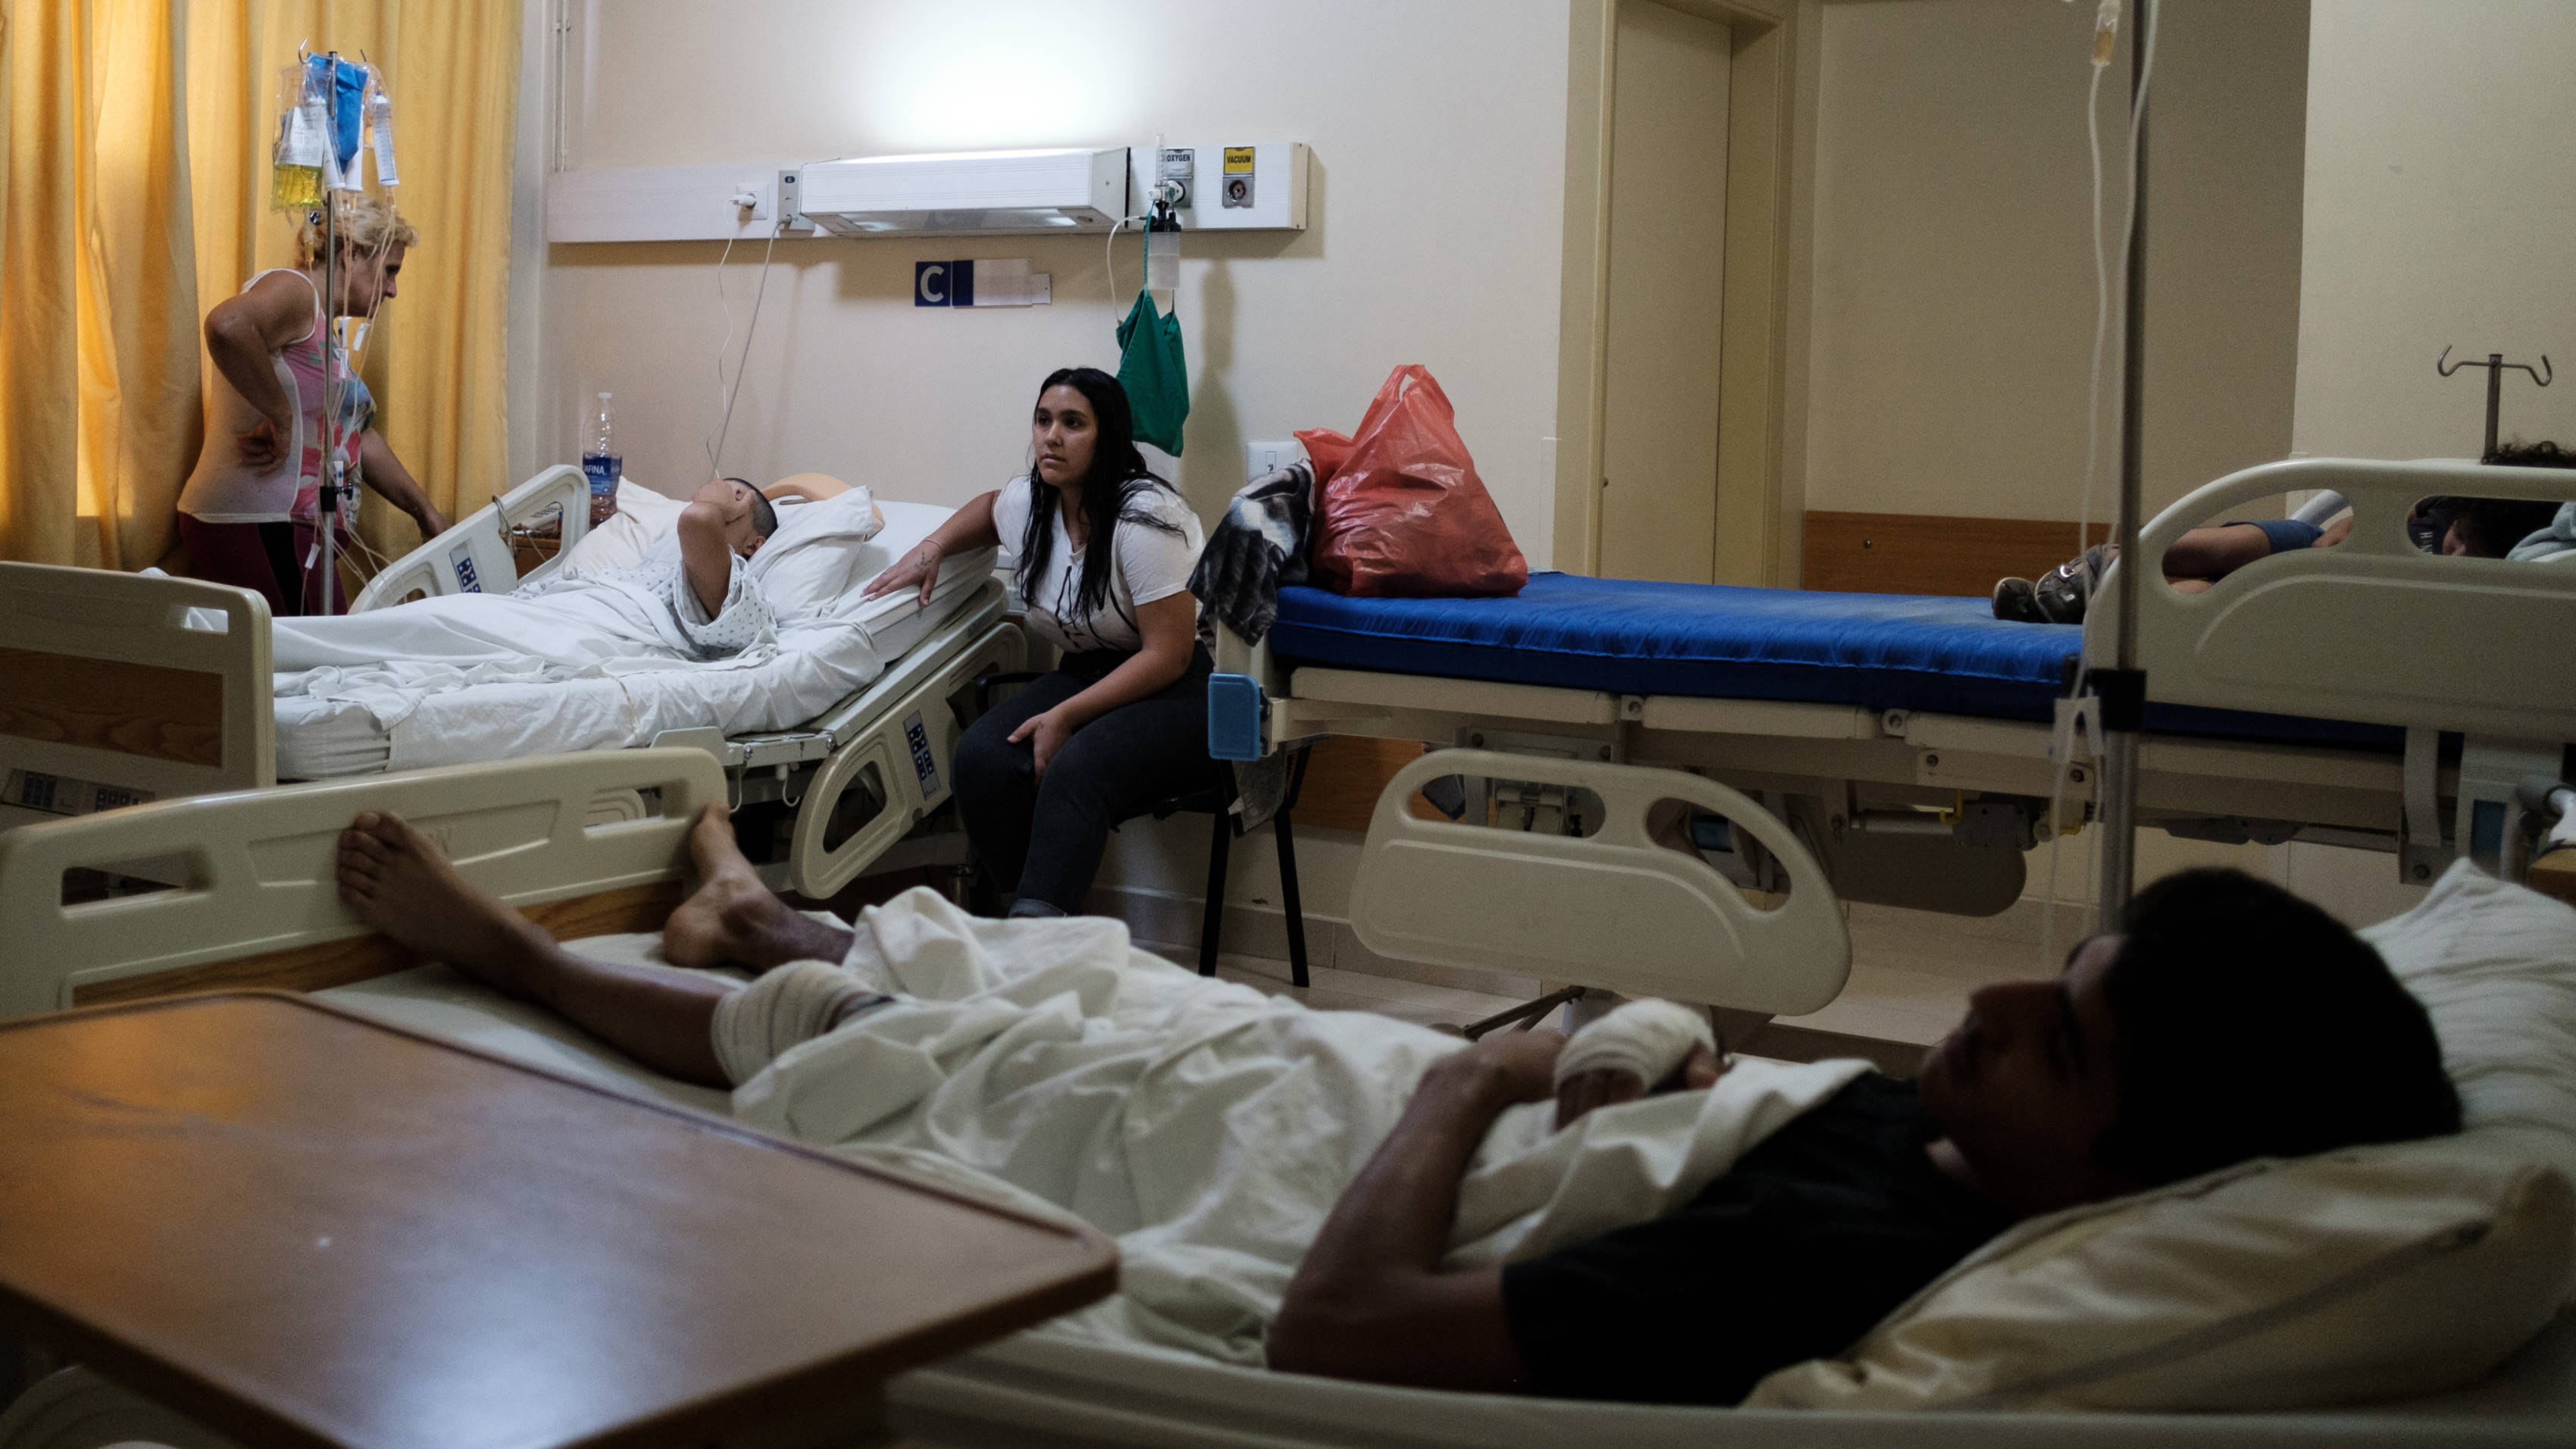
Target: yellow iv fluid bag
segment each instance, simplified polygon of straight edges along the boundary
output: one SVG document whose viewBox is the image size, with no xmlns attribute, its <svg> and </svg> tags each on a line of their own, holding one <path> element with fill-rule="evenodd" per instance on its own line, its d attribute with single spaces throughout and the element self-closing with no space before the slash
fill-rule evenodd
<svg viewBox="0 0 2576 1449">
<path fill-rule="evenodd" d="M 282 210 L 309 211 L 321 205 L 328 130 L 328 95 L 312 84 L 308 67 L 298 65 L 286 67 L 280 75 L 281 116 L 273 158 L 272 206 Z"/>
</svg>

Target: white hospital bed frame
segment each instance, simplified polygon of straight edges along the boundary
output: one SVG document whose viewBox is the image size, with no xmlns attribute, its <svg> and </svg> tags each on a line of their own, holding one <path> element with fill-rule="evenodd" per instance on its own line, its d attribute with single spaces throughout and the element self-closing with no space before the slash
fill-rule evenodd
<svg viewBox="0 0 2576 1449">
<path fill-rule="evenodd" d="M 653 928 L 680 895 L 686 831 L 699 806 L 725 791 L 723 774 L 703 751 L 662 749 L 601 752 L 362 777 L 153 804 L 40 825 L 0 836 L 0 935 L 14 943 L 12 969 L 0 977 L 0 1014 L 256 985 L 311 990 L 387 975 L 414 964 L 355 920 L 331 886 L 335 834 L 361 808 L 399 812 L 439 838 L 466 877 L 519 906 L 560 938 Z M 1228 1367 L 1181 1354 L 1021 1336 L 889 1384 L 890 1418 L 909 1443 L 932 1447 L 1138 1445 L 1255 1449 L 1454 1449 L 1616 1444 L 1652 1449 L 1963 1449 L 1967 1446 L 2177 1449 L 2179 1445 L 2486 1449 L 2567 1442 L 2576 1425 L 2576 1324 L 2564 1319 L 2487 1382 L 2458 1393 L 2396 1405 L 2303 1413 L 2192 1415 L 1979 1412 L 1924 1415 L 1657 1408 L 1389 1389 Z M 21 1434 L 0 1449 L 87 1449 L 141 1437 L 194 1446 L 218 1441 L 110 1384 L 74 1373 L 46 1383 L 10 1418 Z M 191 863 L 184 885 L 155 894 L 64 905 L 65 880 L 142 853 L 179 855 Z M 1711 786 L 1710 803 L 1742 808 Z"/>
<path fill-rule="evenodd" d="M 2423 555 L 2403 533 L 2408 505 L 2432 493 L 2563 500 L 2576 496 L 2576 473 L 2437 460 L 2407 463 L 2312 459 L 2254 467 L 2194 491 L 2150 523 L 2141 544 L 2156 558 L 2183 531 L 2291 490 L 2330 490 L 2351 499 L 2357 523 L 2346 545 L 2268 557 L 2194 596 L 2155 586 L 2142 590 L 2142 655 L 2153 701 L 2404 726 L 2405 752 L 2151 733 L 2141 747 L 2138 820 L 2179 835 L 2226 841 L 2311 841 L 2397 852 L 2403 879 L 2428 882 L 2463 844 L 2492 864 L 2496 838 L 2520 828 L 2512 788 L 2533 774 L 2558 775 L 2563 744 L 2576 735 L 2576 567 Z M 1733 784 L 1787 822 L 1845 899 L 1979 915 L 2005 910 L 2022 892 L 2025 847 L 2091 819 L 2097 777 L 2086 731 L 2069 729 L 2067 779 L 2059 786 L 2049 724 L 1835 704 L 1632 694 L 1284 663 L 1219 625 L 1217 670 L 1250 680 L 1260 753 L 1339 733 L 1506 752 L 1526 764 L 1487 763 L 1474 807 L 1552 827 L 1566 816 L 1577 761 L 1591 774 L 1646 765 L 1634 790 L 1679 797 L 1676 771 Z M 1481 964 L 1424 943 L 1478 939 L 1529 890 L 1436 888 L 1422 820 L 1383 800 L 1362 859 L 1352 924 L 1373 950 L 1454 964 Z M 1546 835 L 1477 828 L 1444 837 L 1453 849 L 1538 862 L 1565 849 Z M 2443 730 L 2469 733 L 2457 759 L 2443 758 Z M 1769 872 L 1756 849 L 1738 874 L 1764 884 Z M 1548 979 L 1568 979 L 1565 964 L 1523 963 Z M 2108 620 L 2096 613 L 2086 638 L 2099 649 Z M 1408 768 L 1407 788 L 1434 771 Z"/>
<path fill-rule="evenodd" d="M 132 802 L 276 785 L 268 607 L 256 592 L 198 581 L 0 562 L 0 789 L 0 829 Z M 727 737 L 714 727 L 666 731 L 651 743 L 701 748 L 726 770 L 732 802 L 759 818 L 784 812 L 775 838 L 745 841 L 769 886 L 825 899 L 879 862 L 956 864 L 964 857 L 955 839 L 889 857 L 895 843 L 947 799 L 955 740 L 972 717 L 971 690 L 977 678 L 1023 667 L 1026 636 L 1004 618 L 1005 589 L 988 579 L 878 678 L 799 727 Z M 513 587 L 550 576 L 588 529 L 588 483 L 578 468 L 557 465 L 532 477 L 388 567 L 351 602 L 355 613 L 416 598 Z M 521 578 L 514 550 L 545 520 L 558 521 L 557 553 Z M 222 612 L 224 632 L 188 626 L 191 608 Z"/>
</svg>

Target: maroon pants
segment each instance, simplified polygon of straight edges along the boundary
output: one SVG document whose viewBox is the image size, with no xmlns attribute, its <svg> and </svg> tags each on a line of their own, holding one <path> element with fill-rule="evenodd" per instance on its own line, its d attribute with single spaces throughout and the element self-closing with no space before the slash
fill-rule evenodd
<svg viewBox="0 0 2576 1449">
<path fill-rule="evenodd" d="M 177 518 L 194 578 L 251 589 L 265 596 L 273 617 L 318 613 L 320 578 L 306 575 L 302 562 L 314 554 L 319 533 L 302 522 L 208 523 L 182 512 Z M 345 590 L 333 580 L 333 613 L 346 612 Z"/>
</svg>

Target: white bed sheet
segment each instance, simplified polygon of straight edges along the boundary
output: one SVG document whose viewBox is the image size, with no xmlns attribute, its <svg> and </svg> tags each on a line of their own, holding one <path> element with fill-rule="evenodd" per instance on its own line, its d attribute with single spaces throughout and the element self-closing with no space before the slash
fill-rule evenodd
<svg viewBox="0 0 2576 1449">
<path fill-rule="evenodd" d="M 868 683 L 968 601 L 994 564 L 993 550 L 977 550 L 946 560 L 928 609 L 909 592 L 868 601 L 853 599 L 835 614 L 781 630 L 778 656 L 753 666 L 685 668 L 547 682 L 485 684 L 424 696 L 410 715 L 387 728 L 359 701 L 291 696 L 276 699 L 277 774 L 283 779 L 310 779 L 642 744 L 665 730 L 715 726 L 729 735 L 789 728 L 809 720 Z M 859 549 L 869 559 L 859 572 L 872 578 L 926 537 L 954 511 L 938 505 L 881 502 L 886 527 Z"/>
<path fill-rule="evenodd" d="M 960 1449 L 976 1446 L 1148 1444 L 1363 1449 L 1549 1449 L 1566 1444 L 1618 1444 L 1654 1449 L 2167 1449 L 2207 1446 L 2332 1449 L 2500 1449 L 2576 1442 L 2576 1313 L 2568 1314 L 2480 1385 L 2411 1402 L 2306 1413 L 2191 1415 L 1978 1412 L 1921 1415 L 1637 1406 L 1398 1389 L 1271 1373 L 1147 1344 L 1111 1345 L 1038 1329 L 890 1382 L 890 1417 L 911 1443 Z M 317 993 L 351 1010 L 625 1092 L 724 1114 L 728 1095 L 657 1076 L 549 1013 L 505 999 L 438 966 Z"/>
</svg>

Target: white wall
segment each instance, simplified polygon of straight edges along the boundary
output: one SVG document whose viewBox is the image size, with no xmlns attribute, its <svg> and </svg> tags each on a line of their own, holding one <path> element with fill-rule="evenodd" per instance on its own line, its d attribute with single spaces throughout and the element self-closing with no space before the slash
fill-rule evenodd
<svg viewBox="0 0 2576 1449">
<path fill-rule="evenodd" d="M 1390 5 L 1354 0 L 944 4 L 784 0 L 712 6 L 692 0 L 577 2 L 567 116 L 575 168 L 831 157 L 993 147 L 1249 139 L 1305 141 L 1314 154 L 1308 231 L 1187 237 L 1179 302 L 1194 404 L 1178 481 L 1206 517 L 1243 481 L 1241 442 L 1310 427 L 1351 428 L 1392 366 L 1421 361 L 1441 379 L 1486 481 L 1532 563 L 1546 563 L 1552 505 L 1539 442 L 1553 421 L 1567 17 L 1564 0 L 1468 0 Z M 1114 284 L 1098 237 L 780 241 L 723 460 L 725 470 L 759 478 L 818 468 L 911 500 L 960 502 L 1020 469 L 1036 381 L 1060 364 L 1117 365 L 1113 326 L 1135 293 L 1140 241 L 1121 236 Z M 551 246 L 544 261 L 545 357 L 519 393 L 540 461 L 571 455 L 578 403 L 599 388 L 616 392 L 629 474 L 670 490 L 704 477 L 717 414 L 712 358 L 725 333 L 711 244 Z M 949 311 L 911 306 L 912 262 L 961 256 L 1026 257 L 1054 277 L 1051 307 Z M 723 275 L 738 353 L 749 325 L 762 249 L 738 244 Z"/>
<path fill-rule="evenodd" d="M 2094 7 L 2047 0 L 1915 0 L 1823 7 L 1816 156 L 1815 245 L 1805 508 L 2065 520 L 2076 517 L 2086 450 L 2085 397 L 2095 309 L 2085 111 Z M 2308 49 L 2304 0 L 2166 0 L 2152 111 L 2144 472 L 2150 510 L 2217 475 L 2288 452 L 2298 307 L 2302 114 Z M 2107 234 L 2116 234 L 2123 184 L 2128 59 L 2125 41 L 2101 85 Z M 2117 485 L 2116 384 L 2106 380 L 2101 493 Z"/>
<path fill-rule="evenodd" d="M 2483 440 L 2484 372 L 2438 379 L 2432 364 L 2446 345 L 2479 358 L 2500 350 L 2510 360 L 2576 362 L 2576 196 L 2566 148 L 2576 129 L 2576 6 L 2561 0 L 2451 0 L 2439 6 L 2393 0 L 2337 0 L 2318 6 L 2314 20 L 2296 436 L 2301 451 L 2374 457 L 2476 456 Z M 2576 443 L 2576 387 L 2564 381 L 2544 391 L 2516 372 L 2504 382 L 2503 433 Z"/>
<path fill-rule="evenodd" d="M 564 137 L 573 168 L 795 159 L 997 147 L 1242 139 L 1303 141 L 1313 150 L 1308 231 L 1186 237 L 1179 311 L 1194 404 L 1176 481 L 1207 519 L 1243 480 L 1242 443 L 1315 426 L 1351 430 L 1390 368 L 1421 361 L 1441 380 L 1487 484 L 1533 567 L 1548 566 L 1553 487 L 1539 439 L 1554 429 L 1568 11 L 1564 0 L 1299 0 L 1113 0 L 1074 7 L 988 0 L 933 6 L 884 0 L 572 0 Z M 1113 285 L 1098 237 L 780 241 L 723 459 L 724 471 L 761 478 L 814 468 L 921 501 L 960 502 L 1020 470 L 1036 381 L 1060 364 L 1117 365 L 1113 328 L 1135 294 L 1140 242 L 1121 235 Z M 517 299 L 543 328 L 514 358 L 514 461 L 523 472 L 573 455 L 580 409 L 594 390 L 615 391 L 629 475 L 673 492 L 703 477 L 717 418 L 713 357 L 725 333 L 711 244 L 547 246 L 522 263 Z M 914 260 L 1025 256 L 1054 278 L 1051 307 L 949 311 L 910 305 Z M 1204 818 L 1128 826 L 1105 863 L 1101 882 L 1196 894 L 1204 873 Z M 1340 913 L 1353 844 L 1318 837 L 1301 855 L 1310 910 Z M 761 251 L 736 245 L 723 274 L 737 356 L 751 317 Z M 1266 836 L 1245 842 L 1232 875 L 1238 898 L 1276 900 L 1275 868 Z M 526 95 L 549 93 L 557 70 L 542 21 L 551 0 L 532 0 Z M 541 185 L 551 137 L 539 127 L 521 141 L 524 185 Z"/>
</svg>

